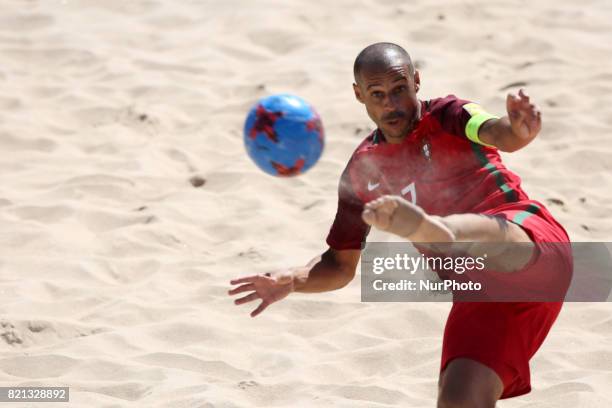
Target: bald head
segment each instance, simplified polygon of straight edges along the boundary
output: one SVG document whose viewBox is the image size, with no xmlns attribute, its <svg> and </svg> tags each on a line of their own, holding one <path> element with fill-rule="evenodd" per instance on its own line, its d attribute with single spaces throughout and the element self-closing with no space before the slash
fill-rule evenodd
<svg viewBox="0 0 612 408">
<path fill-rule="evenodd" d="M 355 82 L 353 88 L 356 99 L 364 105 L 370 118 L 374 121 L 384 136 L 385 140 L 391 143 L 400 143 L 410 132 L 419 120 L 421 113 L 421 103 L 417 96 L 420 85 L 420 74 L 415 69 L 408 53 L 401 46 L 391 43 L 384 42 L 370 45 L 361 51 L 355 60 L 354 67 Z"/>
<path fill-rule="evenodd" d="M 370 45 L 361 51 L 354 62 L 354 75 L 356 83 L 360 83 L 360 74 L 363 72 L 382 72 L 393 66 L 407 65 L 411 77 L 415 71 L 409 54 L 400 46 L 393 43 L 381 42 Z"/>
</svg>

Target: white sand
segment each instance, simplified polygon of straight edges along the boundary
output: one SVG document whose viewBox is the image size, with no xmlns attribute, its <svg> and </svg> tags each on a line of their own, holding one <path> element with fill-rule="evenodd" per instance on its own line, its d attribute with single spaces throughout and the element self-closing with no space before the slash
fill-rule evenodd
<svg viewBox="0 0 612 408">
<path fill-rule="evenodd" d="M 353 58 L 366 44 L 387 39 L 407 47 L 421 68 L 423 99 L 452 93 L 481 103 L 494 112 L 503 113 L 506 87 L 522 81 L 544 111 L 544 130 L 526 150 L 505 157 L 506 163 L 523 177 L 525 188 L 535 200 L 559 200 L 549 206 L 575 240 L 609 240 L 612 236 L 612 59 L 612 7 L 607 0 L 512 2 L 504 7 L 484 1 L 267 1 L 3 0 L 0 9 L 0 385 L 71 386 L 71 404 L 53 404 L 68 407 L 420 407 L 434 406 L 442 331 L 449 304 L 360 304 L 358 279 L 342 291 L 318 295 L 293 295 L 252 320 L 247 314 L 254 306 L 235 307 L 227 294 L 229 278 L 304 263 L 325 248 L 324 239 L 335 212 L 337 179 L 350 153 L 372 126 L 362 106 L 354 101 L 350 84 Z M 607 304 L 567 304 L 544 346 L 532 362 L 533 393 L 500 403 L 499 407 L 603 407 L 612 405 L 612 307 Z M 283 91 L 299 94 L 318 107 L 327 131 L 327 147 L 321 162 L 306 175 L 292 180 L 271 178 L 258 171 L 243 152 L 242 127 L 247 108 L 260 96 Z M 188 182 L 195 174 L 207 180 L 199 189 Z"/>
</svg>

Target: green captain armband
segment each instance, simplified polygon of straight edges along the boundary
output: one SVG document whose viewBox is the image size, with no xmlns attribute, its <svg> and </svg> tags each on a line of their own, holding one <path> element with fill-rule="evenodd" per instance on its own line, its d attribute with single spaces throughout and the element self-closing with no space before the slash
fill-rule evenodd
<svg viewBox="0 0 612 408">
<path fill-rule="evenodd" d="M 462 107 L 469 113 L 471 117 L 467 123 L 465 129 L 465 133 L 468 139 L 475 143 L 485 146 L 490 147 L 496 147 L 480 140 L 478 134 L 479 130 L 483 123 L 491 119 L 499 119 L 499 117 L 491 114 L 485 111 L 480 105 L 473 103 L 468 103 Z"/>
</svg>

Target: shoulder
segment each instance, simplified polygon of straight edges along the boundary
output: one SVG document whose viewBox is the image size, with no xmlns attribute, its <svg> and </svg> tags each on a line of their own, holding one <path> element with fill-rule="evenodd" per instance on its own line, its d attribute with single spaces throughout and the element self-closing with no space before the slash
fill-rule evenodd
<svg viewBox="0 0 612 408">
<path fill-rule="evenodd" d="M 474 105 L 471 101 L 459 98 L 452 94 L 441 98 L 437 98 L 423 102 L 424 108 L 424 115 L 430 116 L 445 132 L 460 136 L 465 136 L 465 127 L 471 118 L 471 114 L 469 110 L 470 106 Z"/>
<path fill-rule="evenodd" d="M 368 151 L 375 147 L 378 142 L 377 139 L 377 130 L 373 130 L 367 137 L 362 140 L 352 153 L 350 158 L 346 166 L 345 171 L 347 171 L 351 165 L 355 162 L 357 157 L 363 153 Z"/>
<path fill-rule="evenodd" d="M 353 157 L 361 151 L 366 150 L 377 143 L 377 134 L 378 130 L 373 130 L 367 137 L 363 139 L 354 151 L 352 155 L 352 157 Z"/>
<path fill-rule="evenodd" d="M 460 111 L 463 106 L 467 104 L 472 103 L 468 100 L 459 98 L 452 94 L 450 94 L 444 97 L 436 98 L 424 101 L 425 111 L 430 113 L 435 116 L 438 115 L 443 115 L 449 111 Z"/>
<path fill-rule="evenodd" d="M 360 169 L 363 167 L 358 164 L 363 160 L 359 160 L 364 157 L 364 153 L 366 153 L 376 146 L 376 137 L 377 131 L 375 130 L 365 137 L 354 150 L 345 167 L 341 175 L 339 186 L 339 191 L 341 199 L 347 199 L 354 200 L 356 196 L 354 182 L 360 180 L 361 180 L 361 173 Z"/>
</svg>

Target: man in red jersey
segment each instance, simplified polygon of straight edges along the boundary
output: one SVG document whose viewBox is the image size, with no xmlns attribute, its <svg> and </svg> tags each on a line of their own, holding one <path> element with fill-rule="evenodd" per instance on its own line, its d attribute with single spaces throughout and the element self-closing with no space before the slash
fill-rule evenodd
<svg viewBox="0 0 612 408">
<path fill-rule="evenodd" d="M 478 105 L 452 96 L 425 101 L 417 99 L 420 81 L 407 52 L 399 46 L 391 43 L 377 43 L 367 47 L 358 55 L 354 67 L 354 93 L 378 128 L 356 148 L 341 177 L 337 214 L 326 241 L 330 248 L 306 266 L 232 280 L 231 284 L 241 285 L 229 291 L 230 295 L 252 292 L 234 301 L 238 305 L 261 298 L 261 303 L 250 315 L 256 316 L 272 303 L 282 299 L 292 292 L 319 292 L 340 289 L 354 278 L 362 247 L 371 225 L 415 242 L 537 243 L 548 242 L 568 242 L 568 235 L 541 203 L 530 199 L 520 186 L 520 178 L 502 164 L 498 150 L 512 152 L 524 147 L 535 138 L 541 127 L 541 113 L 524 91 L 507 96 L 507 116 L 499 118 L 488 113 Z M 444 332 L 439 382 L 438 407 L 494 407 L 497 400 L 527 393 L 530 389 L 529 361 L 542 343 L 560 311 L 561 302 L 466 303 L 456 302 L 451 309 Z M 510 257 L 509 270 L 544 265 L 553 272 L 571 269 L 571 254 L 553 250 L 548 252 L 535 250 Z"/>
</svg>

